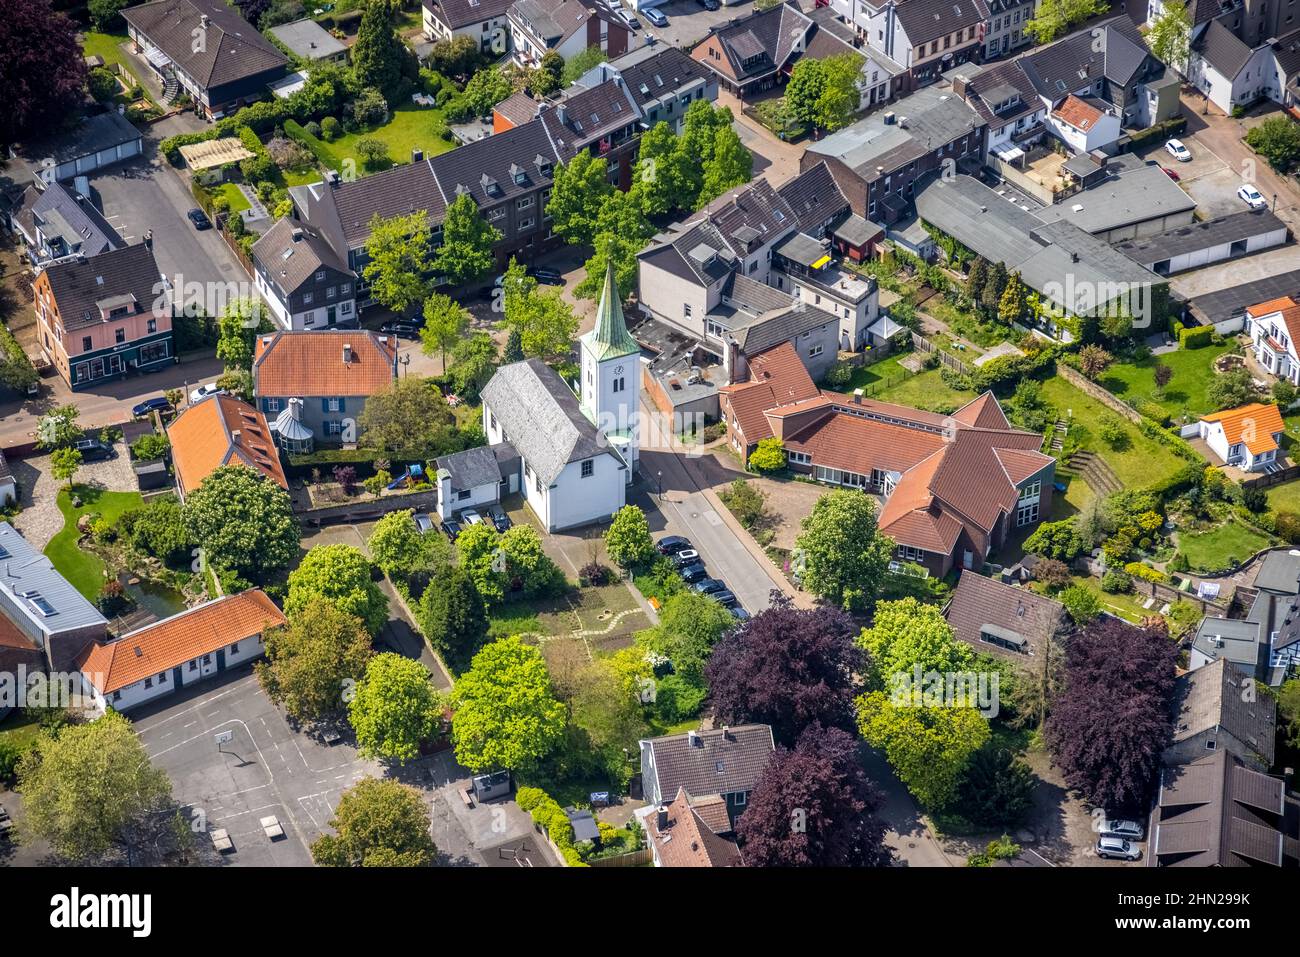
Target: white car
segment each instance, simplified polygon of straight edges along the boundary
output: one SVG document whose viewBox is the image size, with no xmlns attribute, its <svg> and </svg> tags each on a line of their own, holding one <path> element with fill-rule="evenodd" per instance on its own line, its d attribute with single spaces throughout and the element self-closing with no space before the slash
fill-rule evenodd
<svg viewBox="0 0 1300 957">
<path fill-rule="evenodd" d="M 190 404 L 195 404 L 212 395 L 224 394 L 225 390 L 219 388 L 215 382 L 199 386 L 191 392 L 189 398 Z"/>
<path fill-rule="evenodd" d="M 482 517 L 475 509 L 466 509 L 461 512 L 460 520 L 463 525 L 471 525 L 483 523 Z"/>
<path fill-rule="evenodd" d="M 1180 140 L 1176 139 L 1169 139 L 1165 145 L 1165 150 L 1180 162 L 1189 162 L 1192 158 L 1192 154 Z"/>
<path fill-rule="evenodd" d="M 1246 184 L 1239 188 L 1237 192 L 1238 197 L 1246 203 L 1253 209 L 1259 209 L 1266 208 L 1268 204 L 1266 200 L 1256 187 Z"/>
<path fill-rule="evenodd" d="M 1125 839 L 1132 841 L 1141 841 L 1144 836 L 1144 826 L 1139 822 L 1134 820 L 1108 817 L 1101 822 L 1100 831 L 1101 836 Z"/>
<path fill-rule="evenodd" d="M 1135 861 L 1141 857 L 1141 851 L 1136 844 L 1119 837 L 1101 836 L 1098 841 L 1096 847 L 1096 852 L 1099 857 Z"/>
</svg>

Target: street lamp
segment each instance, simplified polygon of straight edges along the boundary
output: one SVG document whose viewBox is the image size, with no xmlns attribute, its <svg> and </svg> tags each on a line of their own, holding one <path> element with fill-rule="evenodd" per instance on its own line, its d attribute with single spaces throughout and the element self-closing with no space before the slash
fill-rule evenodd
<svg viewBox="0 0 1300 957">
<path fill-rule="evenodd" d="M 404 367 L 404 376 L 409 375 L 409 366 L 411 359 L 409 351 L 408 353 L 402 355 L 400 361 Z"/>
<path fill-rule="evenodd" d="M 662 502 L 663 498 L 662 483 L 662 472 L 661 470 L 657 472 L 657 493 L 660 501 Z"/>
</svg>

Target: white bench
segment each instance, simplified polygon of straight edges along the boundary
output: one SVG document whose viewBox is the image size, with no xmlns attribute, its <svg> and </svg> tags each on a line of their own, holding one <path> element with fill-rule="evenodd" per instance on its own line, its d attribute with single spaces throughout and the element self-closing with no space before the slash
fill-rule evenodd
<svg viewBox="0 0 1300 957">
<path fill-rule="evenodd" d="M 225 828 L 213 830 L 211 833 L 211 838 L 214 848 L 221 853 L 228 853 L 234 850 L 233 842 Z"/>
<path fill-rule="evenodd" d="M 273 841 L 284 837 L 285 833 L 276 816 L 272 815 L 261 819 L 260 824 L 268 838 Z"/>
</svg>

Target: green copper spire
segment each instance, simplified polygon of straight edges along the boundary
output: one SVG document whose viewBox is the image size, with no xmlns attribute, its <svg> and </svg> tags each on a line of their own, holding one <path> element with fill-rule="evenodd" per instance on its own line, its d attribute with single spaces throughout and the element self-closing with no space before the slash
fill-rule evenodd
<svg viewBox="0 0 1300 957">
<path fill-rule="evenodd" d="M 627 329 L 615 280 L 612 256 L 607 261 L 606 276 L 599 304 L 596 326 L 588 335 L 590 348 L 597 361 L 602 361 L 620 356 L 639 353 L 640 348 Z"/>
</svg>

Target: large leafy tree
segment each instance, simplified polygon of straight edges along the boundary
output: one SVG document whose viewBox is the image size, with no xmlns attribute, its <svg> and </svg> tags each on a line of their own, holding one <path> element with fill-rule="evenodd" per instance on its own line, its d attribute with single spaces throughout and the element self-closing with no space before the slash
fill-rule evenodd
<svg viewBox="0 0 1300 957">
<path fill-rule="evenodd" d="M 1247 144 L 1266 159 L 1273 168 L 1283 173 L 1291 173 L 1300 163 L 1300 125 L 1287 115 L 1278 115 L 1269 118 L 1252 128 L 1245 137 Z"/>
<path fill-rule="evenodd" d="M 0 144 L 11 145 L 55 126 L 74 114 L 82 96 L 87 70 L 76 34 L 76 26 L 64 13 L 55 13 L 49 0 L 7 0 L 0 22 L 0 90 L 4 90 L 5 108 L 0 114 Z"/>
<path fill-rule="evenodd" d="M 674 675 L 702 690 L 705 686 L 704 669 L 713 648 L 723 634 L 736 623 L 730 612 L 716 601 L 690 591 L 682 591 L 666 599 L 660 612 L 659 624 L 638 636 L 638 644 L 646 650 L 671 661 Z"/>
<path fill-rule="evenodd" d="M 803 731 L 792 750 L 780 746 L 767 762 L 736 828 L 745 864 L 754 867 L 874 867 L 890 865 L 894 856 L 883 841 L 885 826 L 876 815 L 883 801 L 857 759 L 855 738 L 839 728 L 824 728 L 814 724 Z"/>
<path fill-rule="evenodd" d="M 298 567 L 289 576 L 285 612 L 292 619 L 308 607 L 324 602 L 332 604 L 344 612 L 360 619 L 372 636 L 379 632 L 387 621 L 388 600 L 371 576 L 371 563 L 359 549 L 345 544 L 317 545 L 310 549 Z"/>
<path fill-rule="evenodd" d="M 1108 7 L 1106 0 L 1040 0 L 1034 18 L 1028 22 L 1026 30 L 1040 44 L 1048 43 L 1066 33 L 1074 26 L 1091 17 L 1105 12 Z"/>
<path fill-rule="evenodd" d="M 315 721 L 343 712 L 346 696 L 363 675 L 371 653 L 371 639 L 362 621 L 354 615 L 342 611 L 331 601 L 310 602 L 296 612 L 287 626 L 268 630 L 265 635 L 266 660 L 256 665 L 259 681 L 270 698 L 285 709 L 286 713 L 300 721 Z"/>
<path fill-rule="evenodd" d="M 596 235 L 598 222 L 602 208 L 615 189 L 609 182 L 606 158 L 584 150 L 575 155 L 569 162 L 558 165 L 554 171 L 552 192 L 546 207 L 547 214 L 552 217 L 552 229 L 572 245 L 591 246 Z"/>
<path fill-rule="evenodd" d="M 1170 743 L 1173 729 L 1172 707 L 1177 649 L 1162 627 L 1138 628 L 1112 617 L 1094 622 L 1068 645 L 1065 668 L 1065 689 L 1054 702 L 1044 730 L 1047 743 L 1068 784 L 1096 806 L 1137 811 L 1145 809 L 1153 788 L 1162 750 Z"/>
<path fill-rule="evenodd" d="M 1152 53 L 1161 62 L 1181 70 L 1186 66 L 1192 22 L 1188 5 L 1180 0 L 1163 0 L 1160 14 L 1152 25 L 1145 38 Z"/>
<path fill-rule="evenodd" d="M 871 657 L 871 675 L 875 687 L 887 687 L 893 675 L 911 674 L 918 665 L 923 674 L 927 672 L 952 673 L 971 670 L 975 657 L 971 648 L 955 638 L 952 630 L 939 608 L 908 596 L 902 600 L 883 602 L 877 606 L 871 627 L 863 630 L 859 641 Z"/>
<path fill-rule="evenodd" d="M 474 400 L 496 370 L 499 356 L 496 342 L 490 333 L 479 331 L 460 339 L 454 347 L 452 353 L 452 364 L 449 372 L 453 387 L 461 398 Z"/>
<path fill-rule="evenodd" d="M 424 665 L 398 654 L 385 652 L 372 656 L 349 704 L 349 719 L 356 733 L 360 752 L 363 756 L 405 761 L 418 757 L 420 743 L 434 735 L 441 717 L 442 702 Z"/>
<path fill-rule="evenodd" d="M 663 216 L 673 210 L 694 210 L 699 184 L 699 172 L 691 170 L 686 152 L 681 148 L 680 138 L 666 122 L 660 121 L 642 136 L 639 148 L 636 175 L 630 193 L 647 217 Z"/>
<path fill-rule="evenodd" d="M 615 512 L 610 527 L 605 531 L 604 540 L 608 554 L 617 564 L 625 568 L 641 564 L 650 559 L 654 553 L 654 544 L 645 514 L 638 506 L 628 504 Z"/>
<path fill-rule="evenodd" d="M 579 669 L 575 675 L 573 691 L 569 699 L 570 715 L 570 729 L 581 735 L 583 749 L 594 753 L 613 778 L 623 784 L 629 779 L 631 770 L 626 746 L 645 736 L 647 730 L 640 702 L 636 694 L 628 692 L 623 676 L 605 659 L 598 659 Z"/>
<path fill-rule="evenodd" d="M 443 294 L 435 293 L 426 300 L 423 308 L 424 324 L 420 331 L 423 350 L 427 355 L 440 354 L 444 371 L 447 367 L 447 353 L 464 335 L 470 324 L 471 317 L 467 310 L 454 300 Z"/>
<path fill-rule="evenodd" d="M 129 5 L 130 0 L 88 0 L 87 9 L 93 26 L 100 32 L 105 32 L 118 26 L 118 16 L 121 10 Z"/>
<path fill-rule="evenodd" d="M 864 60 L 861 55 L 854 52 L 847 52 L 824 59 L 803 58 L 796 64 L 786 89 L 786 101 L 793 115 L 804 122 L 829 130 L 835 130 L 847 124 L 857 110 L 860 100 L 858 84 Z"/>
<path fill-rule="evenodd" d="M 367 0 L 356 40 L 350 51 L 351 64 L 359 86 L 378 88 L 390 104 L 398 102 L 414 69 L 414 57 L 394 30 L 395 3 L 391 0 Z"/>
<path fill-rule="evenodd" d="M 1028 765 L 1006 748 L 990 742 L 971 757 L 958 788 L 953 808 L 960 816 L 982 828 L 1012 830 L 1024 824 L 1033 810 L 1033 793 L 1038 781 Z"/>
<path fill-rule="evenodd" d="M 366 242 L 367 261 L 363 268 L 363 274 L 376 301 L 397 312 L 402 312 L 429 295 L 429 282 L 426 276 L 431 245 L 431 231 L 425 210 L 386 218 L 375 213 L 369 224 L 369 236 Z"/>
<path fill-rule="evenodd" d="M 732 724 L 755 722 L 770 724 L 778 742 L 793 743 L 804 728 L 816 721 L 827 727 L 853 728 L 854 677 L 864 665 L 864 656 L 854 640 L 855 629 L 849 616 L 831 608 L 796 610 L 788 600 L 781 600 L 722 638 L 715 647 L 705 670 L 717 722 Z"/>
<path fill-rule="evenodd" d="M 430 835 L 431 822 L 429 810 L 419 791 L 398 781 L 366 777 L 343 793 L 330 824 L 338 833 L 319 837 L 311 846 L 312 859 L 320 866 L 343 867 L 425 867 L 433 865 L 437 851 Z"/>
<path fill-rule="evenodd" d="M 273 331 L 264 306 L 260 300 L 245 298 L 228 301 L 217 318 L 218 336 L 216 355 L 225 362 L 228 369 L 251 369 L 256 338 L 259 333 Z"/>
<path fill-rule="evenodd" d="M 55 407 L 39 419 L 36 430 L 37 448 L 43 450 L 53 450 L 69 447 L 82 438 L 83 431 L 78 422 L 80 410 L 74 403 Z"/>
<path fill-rule="evenodd" d="M 43 734 L 19 764 L 17 789 L 24 799 L 27 828 L 65 858 L 80 862 L 98 862 L 113 854 L 125 854 L 128 863 L 143 837 L 154 832 L 171 804 L 171 789 L 165 773 L 151 766 L 148 754 L 126 718 L 111 712 L 88 724 L 64 726 L 57 735 Z"/>
<path fill-rule="evenodd" d="M 471 576 L 460 566 L 448 566 L 432 579 L 421 597 L 417 613 L 420 626 L 432 646 L 439 652 L 455 671 L 460 671 L 467 667 L 486 639 L 490 625 L 483 601 Z"/>
<path fill-rule="evenodd" d="M 714 145 L 711 156 L 705 165 L 701 191 L 697 201 L 698 207 L 703 207 L 732 188 L 748 183 L 752 177 L 753 155 L 744 145 L 735 130 L 729 126 L 716 130 Z"/>
<path fill-rule="evenodd" d="M 450 560 L 450 547 L 445 537 L 432 533 L 422 533 L 414 522 L 414 512 L 408 509 L 388 513 L 377 522 L 367 542 L 367 546 L 373 561 L 391 580 L 406 582 L 416 573 L 445 565 Z"/>
<path fill-rule="evenodd" d="M 494 264 L 493 247 L 502 237 L 500 232 L 482 217 L 475 202 L 467 193 L 456 197 L 447 208 L 443 224 L 443 240 L 434 252 L 433 270 L 450 284 L 457 285 L 476 279 L 491 270 Z"/>
<path fill-rule="evenodd" d="M 796 540 L 797 557 L 804 587 L 814 594 L 851 611 L 871 610 L 877 597 L 893 551 L 893 542 L 878 531 L 877 509 L 873 499 L 853 490 L 837 490 L 821 497 L 802 524 L 802 531 Z"/>
<path fill-rule="evenodd" d="M 446 400 L 428 380 L 405 377 L 395 379 L 384 389 L 370 396 L 356 419 L 361 440 L 367 447 L 389 456 L 407 459 L 426 459 L 444 453 L 454 431 L 454 416 Z"/>
<path fill-rule="evenodd" d="M 516 636 L 489 643 L 474 656 L 471 667 L 457 680 L 452 694 L 453 720 L 452 734 L 457 761 L 472 771 L 524 768 L 544 757 L 558 740 L 565 726 L 565 706 L 555 698 L 544 660 L 537 649 L 526 645 Z"/>
<path fill-rule="evenodd" d="M 183 506 L 183 517 L 189 537 L 202 549 L 206 561 L 215 568 L 232 571 L 259 582 L 266 575 L 286 567 L 297 557 L 301 533 L 287 491 L 258 472 L 243 465 L 221 466 L 208 475 L 197 489 L 188 495 Z"/>
<path fill-rule="evenodd" d="M 605 204 L 598 218 L 596 235 L 593 240 L 594 254 L 586 261 L 584 278 L 574 289 L 575 296 L 596 301 L 603 291 L 608 263 L 612 257 L 614 265 L 616 287 L 621 300 L 627 300 L 636 288 L 639 270 L 638 254 L 653 234 L 653 230 L 633 194 L 616 191 Z"/>
</svg>

